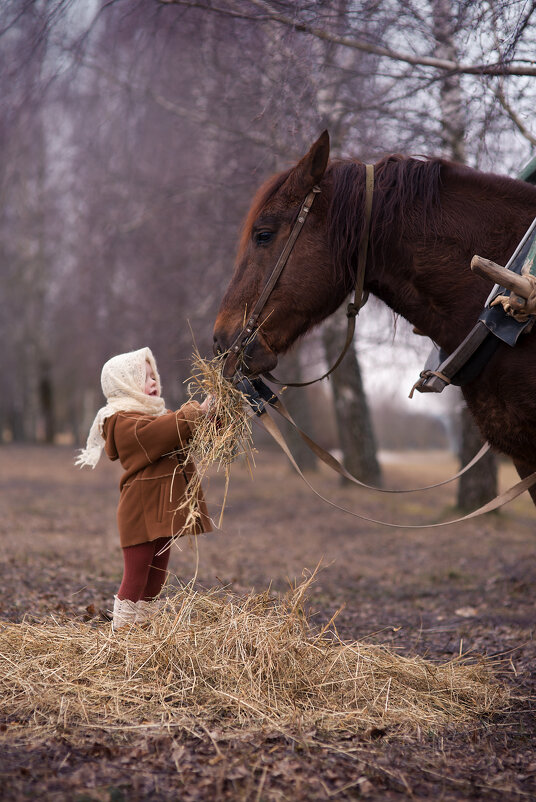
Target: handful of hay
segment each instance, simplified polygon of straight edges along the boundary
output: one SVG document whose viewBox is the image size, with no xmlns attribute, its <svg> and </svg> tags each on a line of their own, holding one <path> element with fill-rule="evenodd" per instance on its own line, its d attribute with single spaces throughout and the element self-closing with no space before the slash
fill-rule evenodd
<svg viewBox="0 0 536 802">
<path fill-rule="evenodd" d="M 208 396 L 212 396 L 212 406 L 210 414 L 198 419 L 186 452 L 186 461 L 192 460 L 196 463 L 197 475 L 189 482 L 186 491 L 176 512 L 186 513 L 186 521 L 178 537 L 194 527 L 200 515 L 197 500 L 201 485 L 209 469 L 215 466 L 217 470 L 223 470 L 225 477 L 225 491 L 218 526 L 220 526 L 224 510 L 231 465 L 238 456 L 243 455 L 249 462 L 253 462 L 253 446 L 250 413 L 244 401 L 244 396 L 222 374 L 222 360 L 218 357 L 211 360 L 203 359 L 196 350 L 193 359 L 192 373 L 187 386 L 189 400 L 198 400 Z"/>
<path fill-rule="evenodd" d="M 243 394 L 227 379 L 223 377 L 222 370 L 223 363 L 219 356 L 210 360 L 203 359 L 196 350 L 192 366 L 192 375 L 188 381 L 187 389 L 189 398 L 193 400 L 199 397 L 212 396 L 212 412 L 198 423 L 189 445 L 188 454 L 200 465 L 215 465 L 226 470 L 239 454 L 252 456 L 252 443 L 250 413 L 245 403 Z"/>
<path fill-rule="evenodd" d="M 384 647 L 360 642 L 343 642 L 333 629 L 314 630 L 304 608 L 304 596 L 312 580 L 311 576 L 282 598 L 273 598 L 267 593 L 239 597 L 221 589 L 199 592 L 188 586 L 167 600 L 165 608 L 147 627 L 123 627 L 114 636 L 108 624 L 96 628 L 77 622 L 2 624 L 0 628 L 0 692 L 2 700 L 2 720 L 21 734 L 67 730 L 81 734 L 94 726 L 123 734 L 130 729 L 201 729 L 216 726 L 223 730 L 268 727 L 293 735 L 314 739 L 325 734 L 364 732 L 377 727 L 403 732 L 462 725 L 480 716 L 506 709 L 509 694 L 495 682 L 485 661 L 470 666 L 458 659 L 439 666 L 419 657 L 404 658 Z"/>
</svg>

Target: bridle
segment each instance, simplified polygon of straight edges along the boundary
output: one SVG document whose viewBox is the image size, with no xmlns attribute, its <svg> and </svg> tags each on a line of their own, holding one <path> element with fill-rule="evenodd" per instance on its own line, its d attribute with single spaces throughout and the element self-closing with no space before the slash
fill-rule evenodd
<svg viewBox="0 0 536 802">
<path fill-rule="evenodd" d="M 263 374 L 272 382 L 289 386 L 306 386 L 326 378 L 338 367 L 352 342 L 355 330 L 355 319 L 368 297 L 368 293 L 364 293 L 364 282 L 370 229 L 374 184 L 374 165 L 366 163 L 365 216 L 363 231 L 358 250 L 358 263 L 353 301 L 348 304 L 346 313 L 348 323 L 345 343 L 339 357 L 329 370 L 321 376 L 313 380 L 305 382 L 281 382 L 269 373 Z M 280 276 L 286 265 L 306 220 L 315 198 L 322 191 L 315 185 L 308 193 L 301 205 L 298 215 L 283 249 L 245 325 L 233 341 L 227 352 L 227 357 L 233 355 L 238 357 L 256 334 L 258 320 Z"/>
<path fill-rule="evenodd" d="M 318 186 L 314 186 L 302 203 L 297 217 L 290 234 L 280 255 L 244 327 L 234 340 L 229 349 L 230 354 L 238 355 L 248 343 L 255 330 L 258 319 L 268 300 L 291 254 L 315 198 L 321 191 Z"/>
</svg>

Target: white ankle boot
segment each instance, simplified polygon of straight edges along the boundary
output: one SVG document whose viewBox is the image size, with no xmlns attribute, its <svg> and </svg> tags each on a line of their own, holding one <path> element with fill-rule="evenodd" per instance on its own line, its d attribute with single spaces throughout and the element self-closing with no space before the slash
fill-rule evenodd
<svg viewBox="0 0 536 802">
<path fill-rule="evenodd" d="M 131 625 L 136 622 L 138 612 L 137 603 L 127 599 L 121 600 L 116 596 L 114 596 L 113 620 L 112 625 L 112 629 L 114 632 L 125 625 Z"/>
<path fill-rule="evenodd" d="M 138 623 L 142 623 L 151 619 L 161 610 L 164 603 L 164 599 L 154 599 L 150 601 L 141 600 L 136 603 L 137 613 L 135 621 Z"/>
</svg>

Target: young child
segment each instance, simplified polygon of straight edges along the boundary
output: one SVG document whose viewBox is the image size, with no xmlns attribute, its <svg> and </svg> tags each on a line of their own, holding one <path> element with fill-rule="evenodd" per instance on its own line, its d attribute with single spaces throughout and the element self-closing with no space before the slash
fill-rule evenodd
<svg viewBox="0 0 536 802">
<path fill-rule="evenodd" d="M 207 413 L 210 402 L 208 396 L 201 404 L 191 401 L 176 411 L 167 411 L 161 393 L 161 384 L 154 357 L 149 348 L 118 355 L 106 362 L 101 372 L 101 384 L 107 403 L 97 414 L 90 431 L 86 447 L 75 461 L 77 465 L 95 467 L 104 448 L 110 460 L 119 459 L 125 471 L 120 480 L 120 496 L 117 519 L 124 560 L 123 579 L 114 600 L 113 631 L 126 624 L 139 623 L 151 617 L 158 608 L 158 596 L 166 579 L 171 537 L 181 531 L 185 521 L 184 515 L 175 512 L 188 482 L 195 473 L 193 462 L 184 463 L 184 447 L 191 438 L 196 419 Z M 195 528 L 183 534 L 198 534 L 212 529 L 201 490 L 196 500 L 200 516 Z"/>
</svg>

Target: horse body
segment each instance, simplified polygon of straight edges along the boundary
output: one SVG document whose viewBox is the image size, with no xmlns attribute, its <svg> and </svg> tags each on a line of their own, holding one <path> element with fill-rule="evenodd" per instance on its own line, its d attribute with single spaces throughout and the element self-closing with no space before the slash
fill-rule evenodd
<svg viewBox="0 0 536 802">
<path fill-rule="evenodd" d="M 455 349 L 476 322 L 492 284 L 470 272 L 470 261 L 475 252 L 504 265 L 536 215 L 536 188 L 521 181 L 479 172 L 441 159 L 420 160 L 391 155 L 375 165 L 375 188 L 364 287 L 449 352 Z M 269 180 L 257 194 L 244 225 L 235 272 L 223 300 L 215 326 L 215 343 L 225 351 L 243 326 L 287 238 L 301 202 L 315 183 L 321 189 L 289 260 L 262 313 L 257 334 L 243 351 L 241 369 L 253 375 L 274 369 L 278 354 L 287 350 L 295 340 L 335 311 L 353 288 L 364 217 L 365 167 L 361 162 L 346 160 L 328 162 L 329 140 L 325 132 L 296 167 Z M 502 344 L 479 377 L 462 390 L 484 437 L 497 449 L 511 456 L 522 477 L 536 467 L 536 333 L 523 335 L 514 349 Z M 227 371 L 232 375 L 237 361 L 232 356 L 228 361 Z"/>
</svg>

